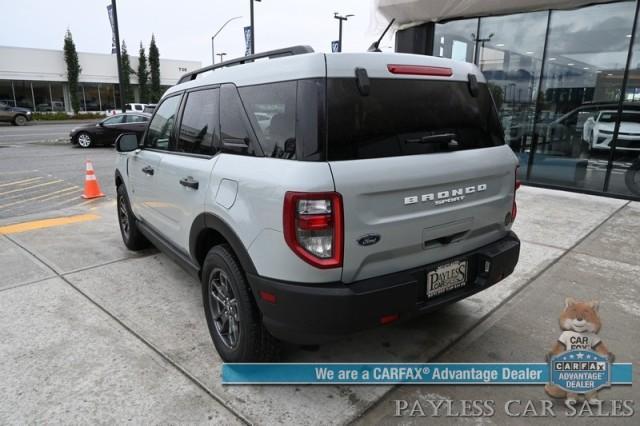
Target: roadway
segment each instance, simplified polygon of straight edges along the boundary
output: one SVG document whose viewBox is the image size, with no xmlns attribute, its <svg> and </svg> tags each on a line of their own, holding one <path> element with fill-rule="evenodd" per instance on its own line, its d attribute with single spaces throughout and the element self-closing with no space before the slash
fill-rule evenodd
<svg viewBox="0 0 640 426">
<path fill-rule="evenodd" d="M 94 204 L 105 199 L 88 201 L 81 198 L 84 183 L 86 159 L 92 161 L 106 199 L 113 198 L 115 193 L 113 174 L 116 153 L 113 147 L 95 148 L 84 150 L 72 145 L 68 142 L 68 135 L 71 128 L 79 124 L 32 125 L 18 128 L 13 126 L 0 126 L 0 220 L 14 218 L 17 222 L 21 216 L 43 213 L 53 210 L 85 204 Z M 57 142 L 43 142 L 57 140 Z"/>
<path fill-rule="evenodd" d="M 21 127 L 14 126 L 8 123 L 0 123 L 0 146 L 14 145 L 17 144 L 32 143 L 38 141 L 50 141 L 62 139 L 68 139 L 70 130 L 80 124 L 76 122 L 71 123 L 65 122 L 63 123 L 39 124 L 28 123 L 28 125 Z M 87 124 L 92 121 L 86 121 Z"/>
</svg>

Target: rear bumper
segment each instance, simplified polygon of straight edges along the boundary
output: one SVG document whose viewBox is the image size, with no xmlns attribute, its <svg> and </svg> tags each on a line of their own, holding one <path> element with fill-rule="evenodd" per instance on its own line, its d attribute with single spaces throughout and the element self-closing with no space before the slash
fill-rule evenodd
<svg viewBox="0 0 640 426">
<path fill-rule="evenodd" d="M 266 327 L 275 337 L 288 342 L 303 344 L 321 343 L 348 334 L 380 325 L 382 317 L 397 315 L 402 320 L 431 311 L 469 296 L 492 286 L 513 272 L 519 258 L 520 242 L 515 233 L 510 232 L 507 236 L 493 243 L 473 251 L 434 264 L 347 284 L 341 283 L 304 284 L 284 282 L 253 275 L 248 276 Z M 469 261 L 468 284 L 461 288 L 427 300 L 426 295 L 426 272 L 441 264 L 465 258 Z M 260 290 L 276 295 L 276 303 L 267 302 L 258 297 Z M 488 274 L 484 272 L 485 260 L 491 264 Z"/>
</svg>

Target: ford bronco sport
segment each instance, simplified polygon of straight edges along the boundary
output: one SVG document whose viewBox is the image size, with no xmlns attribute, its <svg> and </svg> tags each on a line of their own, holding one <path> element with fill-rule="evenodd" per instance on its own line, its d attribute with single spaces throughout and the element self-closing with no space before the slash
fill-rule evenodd
<svg viewBox="0 0 640 426">
<path fill-rule="evenodd" d="M 492 286 L 510 274 L 518 261 L 520 242 L 510 229 L 515 218 L 516 157 L 504 142 L 495 107 L 483 75 L 474 65 L 429 56 L 386 53 L 314 53 L 309 47 L 298 46 L 232 60 L 189 73 L 164 94 L 141 141 L 131 134 L 121 135 L 116 144 L 119 154 L 115 176 L 120 227 L 125 246 L 136 251 L 153 243 L 201 280 L 205 315 L 213 341 L 222 359 L 229 362 L 273 360 L 280 340 L 313 345 L 346 334 L 418 315 L 464 298 Z"/>
</svg>

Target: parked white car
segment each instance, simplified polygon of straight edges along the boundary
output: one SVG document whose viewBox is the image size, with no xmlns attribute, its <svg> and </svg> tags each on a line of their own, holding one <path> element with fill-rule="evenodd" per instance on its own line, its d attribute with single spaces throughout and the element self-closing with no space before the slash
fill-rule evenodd
<svg viewBox="0 0 640 426">
<path fill-rule="evenodd" d="M 618 115 L 616 110 L 603 110 L 586 120 L 583 129 L 583 140 L 589 145 L 589 149 L 594 150 L 609 150 L 613 137 L 614 130 Z M 640 151 L 640 111 L 624 110 L 621 117 L 616 150 L 631 151 Z"/>
<path fill-rule="evenodd" d="M 144 112 L 144 110 L 147 105 L 148 104 L 138 103 L 128 103 L 124 105 L 127 112 L 133 111 L 134 112 Z M 109 116 L 115 115 L 121 112 L 122 111 L 118 108 L 116 109 L 112 109 L 106 110 L 106 115 Z"/>
</svg>

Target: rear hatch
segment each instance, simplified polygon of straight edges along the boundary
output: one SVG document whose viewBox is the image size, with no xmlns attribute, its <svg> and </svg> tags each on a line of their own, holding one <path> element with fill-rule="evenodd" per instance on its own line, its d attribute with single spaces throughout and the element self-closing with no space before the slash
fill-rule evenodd
<svg viewBox="0 0 640 426">
<path fill-rule="evenodd" d="M 384 54 L 365 62 L 366 74 L 345 76 L 347 56 L 327 55 L 327 157 L 333 174 L 336 191 L 342 195 L 344 207 L 344 262 L 342 279 L 345 283 L 426 265 L 459 255 L 495 241 L 506 235 L 511 225 L 510 217 L 514 194 L 516 158 L 509 147 L 504 144 L 503 135 L 489 90 L 482 75 L 469 65 L 461 71 L 452 69 L 459 64 L 426 57 Z M 411 67 L 396 66 L 406 64 L 409 58 Z"/>
</svg>

